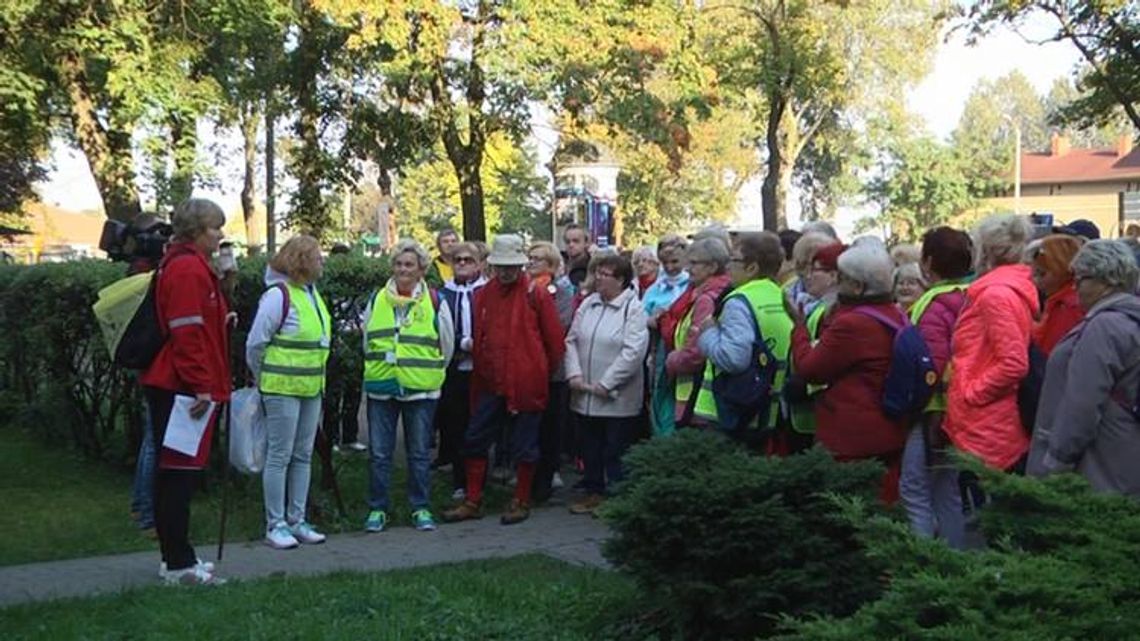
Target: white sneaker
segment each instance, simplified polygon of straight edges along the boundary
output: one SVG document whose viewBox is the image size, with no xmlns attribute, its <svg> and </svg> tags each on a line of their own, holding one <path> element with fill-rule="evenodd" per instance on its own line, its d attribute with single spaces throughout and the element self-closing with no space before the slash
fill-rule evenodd
<svg viewBox="0 0 1140 641">
<path fill-rule="evenodd" d="M 512 488 L 517 486 L 518 481 L 517 479 L 517 475 L 512 475 L 508 481 L 507 485 Z"/>
<path fill-rule="evenodd" d="M 266 544 L 276 549 L 289 549 L 297 547 L 299 543 L 287 525 L 283 523 L 279 523 L 272 528 L 268 530 L 265 539 Z"/>
<path fill-rule="evenodd" d="M 295 540 L 305 544 L 319 544 L 325 542 L 327 536 L 314 529 L 311 525 L 303 521 L 289 527 L 291 533 Z"/>
<path fill-rule="evenodd" d="M 205 572 L 213 573 L 215 569 L 214 563 L 197 559 L 196 560 L 196 566 L 203 569 Z M 159 577 L 165 579 L 166 575 L 168 574 L 166 562 L 160 562 Z"/>
<path fill-rule="evenodd" d="M 460 501 L 465 500 L 466 496 L 465 488 L 459 488 L 455 489 L 451 497 L 453 501 Z"/>
<path fill-rule="evenodd" d="M 555 472 L 552 477 L 551 486 L 552 489 L 560 489 L 564 488 L 564 483 L 560 474 L 561 473 Z"/>
<path fill-rule="evenodd" d="M 223 579 L 206 570 L 200 565 L 196 565 L 189 568 L 167 572 L 163 579 L 164 583 L 171 586 L 186 585 L 186 586 L 197 585 L 222 585 L 227 582 Z"/>
<path fill-rule="evenodd" d="M 368 447 L 359 441 L 355 441 L 346 445 L 349 450 L 356 452 L 363 452 L 367 451 Z"/>
</svg>

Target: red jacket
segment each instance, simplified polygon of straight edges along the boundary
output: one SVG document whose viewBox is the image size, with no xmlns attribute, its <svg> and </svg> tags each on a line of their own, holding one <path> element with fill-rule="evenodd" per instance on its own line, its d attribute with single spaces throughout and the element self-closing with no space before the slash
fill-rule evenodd
<svg viewBox="0 0 1140 641">
<path fill-rule="evenodd" d="M 158 320 L 165 331 L 169 332 L 167 340 L 153 362 L 140 378 L 142 385 L 190 395 L 209 393 L 215 402 L 229 401 L 231 390 L 228 333 L 226 319 L 229 309 L 218 280 L 203 253 L 192 243 L 176 243 L 170 245 L 160 265 L 160 272 L 156 290 L 156 303 Z M 213 426 L 211 421 L 197 456 L 187 457 L 170 450 L 162 450 L 160 464 L 169 467 L 203 467 L 208 458 Z"/>
<path fill-rule="evenodd" d="M 1028 350 L 1033 316 L 1037 308 L 1038 296 L 1029 267 L 1024 265 L 1006 265 L 991 270 L 972 284 L 967 291 L 967 302 L 960 315 L 953 336 L 950 382 L 947 394 L 948 407 L 943 427 L 956 447 L 980 458 L 991 468 L 1007 469 L 1014 465 L 1028 449 L 1030 441 L 1021 424 L 1017 400 L 1018 386 L 1029 369 Z"/>
<path fill-rule="evenodd" d="M 855 306 L 840 303 L 831 313 L 829 322 L 822 330 L 818 344 L 813 348 L 805 326 L 798 323 L 792 335 L 792 350 L 797 373 L 810 383 L 829 385 L 815 404 L 818 441 L 839 460 L 896 456 L 903 448 L 907 435 L 907 422 L 889 419 L 882 411 L 882 393 L 893 350 L 893 333 L 874 318 L 855 311 Z M 885 302 L 867 305 L 884 314 L 902 317 L 902 312 L 892 303 Z"/>
<path fill-rule="evenodd" d="M 473 393 L 483 392 L 506 397 L 508 412 L 541 412 L 547 407 L 549 374 L 561 363 L 565 349 L 564 334 L 553 298 L 543 287 L 532 287 L 527 276 L 521 275 L 515 283 L 505 285 L 497 278 L 492 279 L 476 293 L 474 305 L 475 329 L 472 354 L 474 362 L 472 381 Z"/>
<path fill-rule="evenodd" d="M 1070 280 L 1066 285 L 1048 297 L 1045 304 L 1044 311 L 1041 321 L 1034 327 L 1032 335 L 1034 343 L 1047 355 L 1051 354 L 1054 348 L 1066 334 L 1084 318 L 1085 312 L 1080 304 L 1074 281 Z"/>
</svg>

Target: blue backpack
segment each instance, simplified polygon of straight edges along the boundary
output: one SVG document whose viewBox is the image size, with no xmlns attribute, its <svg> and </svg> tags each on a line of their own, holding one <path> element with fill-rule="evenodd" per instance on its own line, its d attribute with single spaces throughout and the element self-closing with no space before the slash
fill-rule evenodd
<svg viewBox="0 0 1140 641">
<path fill-rule="evenodd" d="M 854 311 L 873 318 L 890 330 L 893 335 L 892 355 L 883 390 L 882 407 L 885 415 L 893 419 L 918 416 L 923 412 L 930 400 L 938 383 L 938 376 L 928 348 L 917 327 L 904 317 L 892 318 L 873 308 L 862 306 L 856 307 Z"/>
</svg>

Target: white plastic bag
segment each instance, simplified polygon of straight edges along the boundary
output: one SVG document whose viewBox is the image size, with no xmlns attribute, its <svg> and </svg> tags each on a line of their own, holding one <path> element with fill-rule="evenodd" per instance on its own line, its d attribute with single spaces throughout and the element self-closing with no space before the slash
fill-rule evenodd
<svg viewBox="0 0 1140 641">
<path fill-rule="evenodd" d="M 229 461 L 239 472 L 247 474 L 257 474 L 261 472 L 265 463 L 267 444 L 266 423 L 259 392 L 255 386 L 233 391 L 230 402 L 229 437 Z"/>
</svg>

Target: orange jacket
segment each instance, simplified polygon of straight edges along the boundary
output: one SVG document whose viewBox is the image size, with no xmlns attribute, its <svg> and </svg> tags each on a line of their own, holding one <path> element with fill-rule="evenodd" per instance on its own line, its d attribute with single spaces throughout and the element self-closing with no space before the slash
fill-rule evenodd
<svg viewBox="0 0 1140 641">
<path fill-rule="evenodd" d="M 967 299 L 952 337 L 951 375 L 944 429 L 956 447 L 980 458 L 992 468 L 1006 469 L 1014 465 L 1028 449 L 1029 439 L 1021 424 L 1017 401 L 1018 386 L 1028 371 L 1028 349 L 1038 298 L 1029 267 L 1024 265 L 1006 265 L 991 270 L 972 284 L 967 291 Z"/>
</svg>

